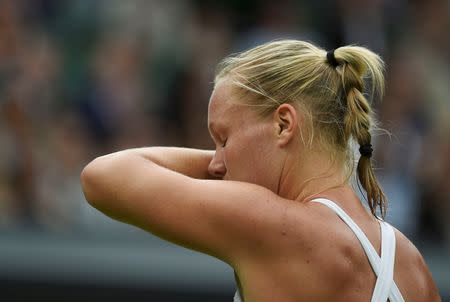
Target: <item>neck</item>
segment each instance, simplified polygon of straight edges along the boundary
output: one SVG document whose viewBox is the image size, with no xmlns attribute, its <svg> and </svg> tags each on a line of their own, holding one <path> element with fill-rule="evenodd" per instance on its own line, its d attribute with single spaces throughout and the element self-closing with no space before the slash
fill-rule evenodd
<svg viewBox="0 0 450 302">
<path fill-rule="evenodd" d="M 292 200 L 305 201 L 316 195 L 320 194 L 332 189 L 348 187 L 344 166 L 340 160 L 333 161 L 326 152 L 315 150 L 306 150 L 299 156 L 286 156 L 280 178 L 278 193 L 281 197 Z"/>
</svg>

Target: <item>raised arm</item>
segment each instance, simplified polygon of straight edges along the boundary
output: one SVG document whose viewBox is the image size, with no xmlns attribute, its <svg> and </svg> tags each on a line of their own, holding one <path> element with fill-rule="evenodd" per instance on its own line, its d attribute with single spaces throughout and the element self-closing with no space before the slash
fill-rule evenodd
<svg viewBox="0 0 450 302">
<path fill-rule="evenodd" d="M 270 215 L 276 220 L 273 209 L 274 194 L 265 188 L 247 183 L 208 179 L 208 165 L 215 152 L 180 148 L 156 148 L 129 149 L 97 158 L 85 167 L 81 176 L 82 185 L 86 198 L 90 204 L 112 218 L 137 226 L 174 243 L 212 255 L 230 263 L 240 250 L 251 249 L 252 239 L 258 240 L 255 229 L 262 232 L 270 223 Z"/>
<path fill-rule="evenodd" d="M 208 167 L 214 155 L 214 151 L 188 148 L 168 147 L 146 147 L 142 148 L 138 148 L 125 150 L 97 158 L 100 159 L 106 158 L 111 156 L 127 154 L 131 156 L 136 155 L 153 162 L 160 166 L 193 178 L 202 179 L 211 179 L 212 177 L 208 172 Z"/>
</svg>

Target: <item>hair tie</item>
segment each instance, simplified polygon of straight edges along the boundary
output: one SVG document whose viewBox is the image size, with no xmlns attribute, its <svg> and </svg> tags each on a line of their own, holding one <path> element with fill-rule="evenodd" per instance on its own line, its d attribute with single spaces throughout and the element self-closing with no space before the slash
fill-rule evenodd
<svg viewBox="0 0 450 302">
<path fill-rule="evenodd" d="M 372 146 L 369 142 L 369 144 L 363 145 L 360 146 L 359 151 L 361 155 L 369 158 L 372 156 L 373 150 Z"/>
<path fill-rule="evenodd" d="M 326 54 L 327 61 L 331 66 L 335 68 L 335 67 L 339 66 L 339 64 L 335 57 L 334 52 L 335 50 L 333 49 L 329 51 Z"/>
</svg>

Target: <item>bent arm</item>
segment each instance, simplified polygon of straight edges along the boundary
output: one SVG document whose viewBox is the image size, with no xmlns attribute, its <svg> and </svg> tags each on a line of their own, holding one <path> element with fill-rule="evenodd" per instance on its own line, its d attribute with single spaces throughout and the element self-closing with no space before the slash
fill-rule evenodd
<svg viewBox="0 0 450 302">
<path fill-rule="evenodd" d="M 87 201 L 93 206 L 107 215 L 117 220 L 132 224 L 141 224 L 132 220 L 136 215 L 129 211 L 133 209 L 135 200 L 143 197 L 132 195 L 131 189 L 145 179 L 148 188 L 147 193 L 148 203 L 153 198 L 152 193 L 157 193 L 157 189 L 151 189 L 151 184 L 157 184 L 160 179 L 156 179 L 164 168 L 192 178 L 201 179 L 209 179 L 208 166 L 214 153 L 211 151 L 185 148 L 169 147 L 143 147 L 123 150 L 96 158 L 83 169 L 81 176 L 82 187 Z M 144 188 L 133 188 L 139 192 Z"/>
<path fill-rule="evenodd" d="M 136 148 L 124 150 L 100 157 L 97 160 L 107 159 L 119 155 L 139 156 L 167 169 L 177 172 L 190 177 L 200 179 L 210 179 L 211 177 L 208 172 L 208 167 L 211 160 L 214 155 L 214 151 L 187 148 L 171 147 L 144 147 L 142 148 Z"/>
<path fill-rule="evenodd" d="M 114 219 L 137 226 L 162 238 L 183 246 L 215 256 L 229 263 L 236 259 L 240 250 L 252 248 L 251 241 L 256 239 L 255 229 L 262 233 L 269 232 L 270 220 L 279 222 L 280 218 L 275 216 L 274 206 L 270 201 L 275 200 L 273 192 L 259 186 L 247 183 L 206 179 L 209 162 L 213 155 L 210 151 L 174 148 L 157 148 L 130 149 L 97 158 L 85 167 L 81 176 L 82 187 L 86 198 L 92 206 Z"/>
</svg>

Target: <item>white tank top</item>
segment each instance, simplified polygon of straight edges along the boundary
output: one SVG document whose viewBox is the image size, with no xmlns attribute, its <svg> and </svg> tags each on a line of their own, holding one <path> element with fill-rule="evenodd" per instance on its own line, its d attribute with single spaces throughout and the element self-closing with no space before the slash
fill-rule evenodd
<svg viewBox="0 0 450 302">
<path fill-rule="evenodd" d="M 364 233 L 345 211 L 336 204 L 330 200 L 322 198 L 312 200 L 312 202 L 317 202 L 326 206 L 335 212 L 350 228 L 354 233 L 360 242 L 368 258 L 373 270 L 377 277 L 377 279 L 372 297 L 371 302 L 385 302 L 389 300 L 391 302 L 405 302 L 396 284 L 393 280 L 396 242 L 393 228 L 386 222 L 380 220 L 381 236 L 381 259 L 380 257 Z M 238 289 L 235 294 L 233 302 L 242 302 L 243 300 Z"/>
</svg>

